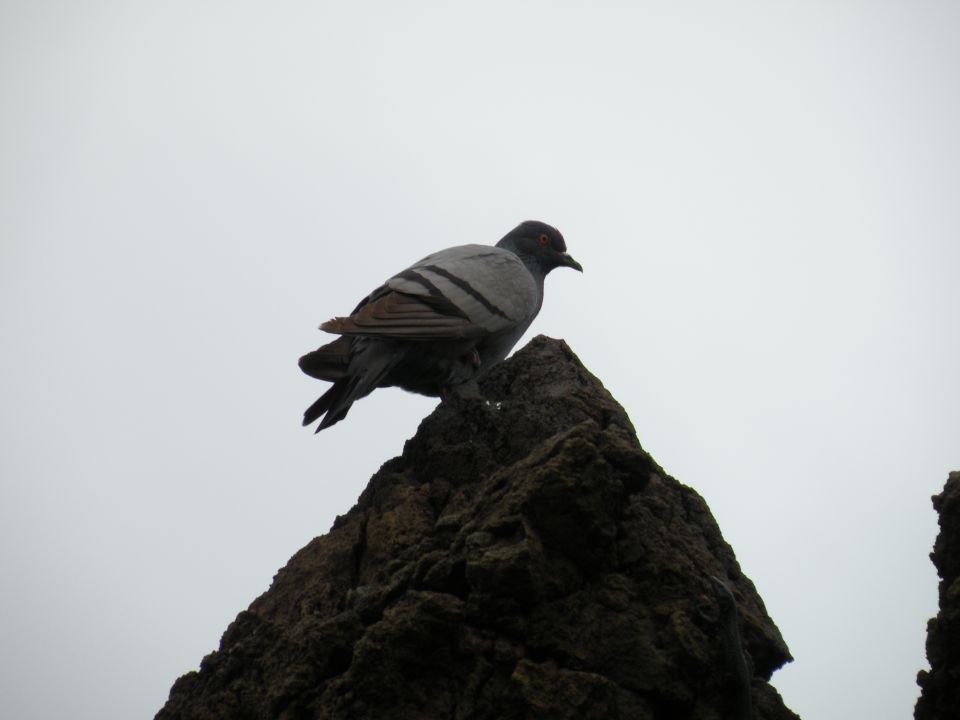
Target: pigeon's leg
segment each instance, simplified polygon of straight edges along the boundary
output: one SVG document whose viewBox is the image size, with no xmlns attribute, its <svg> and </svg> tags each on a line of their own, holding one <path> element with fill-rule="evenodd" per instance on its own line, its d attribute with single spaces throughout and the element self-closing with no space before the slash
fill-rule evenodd
<svg viewBox="0 0 960 720">
<path fill-rule="evenodd" d="M 476 399 L 481 397 L 478 384 L 476 379 L 479 374 L 482 362 L 477 348 L 473 346 L 463 354 L 457 356 L 447 379 L 447 384 L 441 386 L 439 393 L 442 401 L 446 402 L 455 399 Z"/>
</svg>

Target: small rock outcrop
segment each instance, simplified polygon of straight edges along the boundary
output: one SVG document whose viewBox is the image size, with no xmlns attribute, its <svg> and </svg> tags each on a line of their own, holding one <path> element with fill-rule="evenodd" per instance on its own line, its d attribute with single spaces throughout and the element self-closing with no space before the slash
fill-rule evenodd
<svg viewBox="0 0 960 720">
<path fill-rule="evenodd" d="M 666 474 L 639 443 L 627 415 L 563 342 L 540 336 L 484 377 L 479 397 L 450 399 L 425 419 L 400 456 L 382 465 L 349 513 L 337 518 L 331 530 L 296 553 L 265 592 L 225 630 L 219 650 L 204 658 L 199 669 L 178 679 L 156 720 L 319 719 L 435 720 L 592 719 L 786 720 L 796 718 L 767 680 L 791 655 L 752 583 L 742 572 L 702 497 Z"/>
<path fill-rule="evenodd" d="M 939 585 L 939 614 L 928 621 L 926 651 L 931 670 L 919 672 L 917 681 L 921 688 L 921 695 L 915 707 L 915 720 L 960 720 L 960 472 L 951 472 L 943 491 L 932 498 L 934 508 L 939 514 L 940 531 L 930 557 L 941 579 Z"/>
</svg>

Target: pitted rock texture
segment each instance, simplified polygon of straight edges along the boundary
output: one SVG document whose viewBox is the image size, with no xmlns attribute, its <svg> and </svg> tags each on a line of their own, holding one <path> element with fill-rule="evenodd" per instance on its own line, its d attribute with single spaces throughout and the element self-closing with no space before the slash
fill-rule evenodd
<svg viewBox="0 0 960 720">
<path fill-rule="evenodd" d="M 932 498 L 934 508 L 939 514 L 940 531 L 930 557 L 941 579 L 939 585 L 939 614 L 929 621 L 926 649 L 931 671 L 920 671 L 917 681 L 923 690 L 915 708 L 915 720 L 960 720 L 960 472 L 951 472 L 943 491 Z"/>
<path fill-rule="evenodd" d="M 276 576 L 271 587 L 227 628 L 218 651 L 204 658 L 199 669 L 178 679 L 157 719 L 397 719 L 410 720 L 631 719 L 744 720 L 736 697 L 748 683 L 756 719 L 795 719 L 767 680 L 791 656 L 751 582 L 744 576 L 701 496 L 665 474 L 639 444 L 627 415 L 563 342 L 540 336 L 488 374 L 480 384 L 481 398 L 455 398 L 439 405 L 397 457 L 383 465 L 348 514 L 338 517 L 332 529 L 300 550 Z M 712 575 L 732 590 L 749 679 L 730 660 L 730 612 L 725 626 Z"/>
</svg>

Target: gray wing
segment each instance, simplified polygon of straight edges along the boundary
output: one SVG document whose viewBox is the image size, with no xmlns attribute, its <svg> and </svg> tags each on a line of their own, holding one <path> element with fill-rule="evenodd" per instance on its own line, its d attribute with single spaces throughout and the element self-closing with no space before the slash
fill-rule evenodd
<svg viewBox="0 0 960 720">
<path fill-rule="evenodd" d="M 428 256 L 390 279 L 361 303 L 351 316 L 335 318 L 320 326 L 323 330 L 344 335 L 388 337 L 417 340 L 471 338 L 508 333 L 527 326 L 540 309 L 540 290 L 533 277 L 514 253 L 494 247 L 481 245 L 468 245 L 451 248 Z"/>
</svg>

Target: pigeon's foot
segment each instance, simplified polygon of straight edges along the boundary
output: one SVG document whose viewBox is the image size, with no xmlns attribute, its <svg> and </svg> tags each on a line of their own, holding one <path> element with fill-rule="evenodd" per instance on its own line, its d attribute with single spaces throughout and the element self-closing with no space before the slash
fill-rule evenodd
<svg viewBox="0 0 960 720">
<path fill-rule="evenodd" d="M 455 401 L 461 401 L 482 400 L 483 398 L 480 392 L 478 383 L 474 379 L 466 382 L 452 386 L 448 386 L 441 388 L 441 398 L 444 402 Z"/>
</svg>

